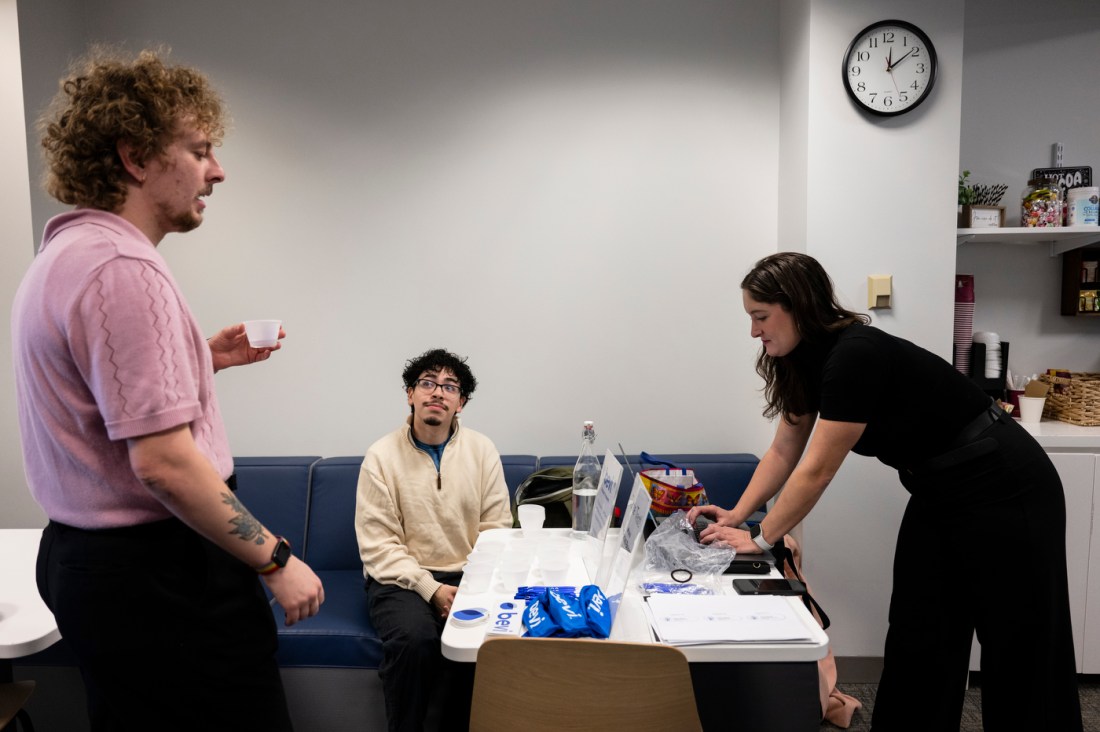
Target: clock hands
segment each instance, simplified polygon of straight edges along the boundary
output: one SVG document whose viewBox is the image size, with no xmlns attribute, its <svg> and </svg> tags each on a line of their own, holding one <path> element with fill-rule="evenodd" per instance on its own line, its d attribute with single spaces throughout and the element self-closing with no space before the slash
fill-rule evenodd
<svg viewBox="0 0 1100 732">
<path fill-rule="evenodd" d="M 890 46 L 886 60 L 886 71 L 889 75 L 895 87 L 896 92 L 900 95 L 900 90 L 894 77 L 893 72 L 892 51 L 892 46 Z"/>
<path fill-rule="evenodd" d="M 906 58 L 913 53 L 917 49 L 912 49 L 896 61 L 891 62 L 889 55 L 887 61 L 887 71 L 892 71 L 893 68 Z M 890 56 L 892 56 L 892 47 L 890 50 Z"/>
</svg>

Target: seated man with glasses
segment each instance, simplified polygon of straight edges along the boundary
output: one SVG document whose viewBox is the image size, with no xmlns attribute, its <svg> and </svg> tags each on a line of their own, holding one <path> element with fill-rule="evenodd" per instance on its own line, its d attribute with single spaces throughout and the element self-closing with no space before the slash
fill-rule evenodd
<svg viewBox="0 0 1100 732">
<path fill-rule="evenodd" d="M 512 526 L 509 498 L 499 454 L 490 439 L 459 424 L 458 416 L 478 384 L 463 358 L 437 348 L 407 362 L 402 376 L 411 414 L 403 426 L 374 443 L 367 452 L 358 481 L 355 524 L 364 569 L 370 617 L 384 645 L 381 671 L 389 730 L 422 730 L 428 699 L 445 666 L 452 676 L 444 713 L 448 725 L 466 726 L 474 665 L 452 664 L 442 658 L 439 641 L 461 578 L 461 569 L 482 530 Z"/>
</svg>

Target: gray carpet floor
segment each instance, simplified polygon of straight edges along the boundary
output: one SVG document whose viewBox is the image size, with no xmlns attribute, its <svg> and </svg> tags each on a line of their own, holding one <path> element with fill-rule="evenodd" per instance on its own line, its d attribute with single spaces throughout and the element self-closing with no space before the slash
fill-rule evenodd
<svg viewBox="0 0 1100 732">
<path fill-rule="evenodd" d="M 1085 732 L 1100 732 L 1100 676 L 1080 676 L 1079 689 L 1084 727 Z M 855 713 L 848 732 L 869 732 L 871 716 L 877 684 L 869 683 L 842 683 L 837 686 L 843 692 L 853 696 L 863 703 L 863 707 Z M 972 687 L 966 693 L 960 732 L 983 732 L 982 724 L 980 687 Z M 820 728 L 824 731 L 841 729 L 829 723 L 823 723 Z"/>
</svg>

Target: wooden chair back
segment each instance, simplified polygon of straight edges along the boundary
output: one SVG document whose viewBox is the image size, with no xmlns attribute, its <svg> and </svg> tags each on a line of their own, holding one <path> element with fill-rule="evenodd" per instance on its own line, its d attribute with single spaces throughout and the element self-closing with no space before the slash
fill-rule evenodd
<svg viewBox="0 0 1100 732">
<path fill-rule="evenodd" d="M 471 732 L 495 732 L 557 730 L 629 730 L 633 732 L 700 732 L 701 728 L 687 659 L 680 650 L 668 646 L 583 639 L 492 638 L 483 643 L 477 657 L 470 726 Z"/>
</svg>

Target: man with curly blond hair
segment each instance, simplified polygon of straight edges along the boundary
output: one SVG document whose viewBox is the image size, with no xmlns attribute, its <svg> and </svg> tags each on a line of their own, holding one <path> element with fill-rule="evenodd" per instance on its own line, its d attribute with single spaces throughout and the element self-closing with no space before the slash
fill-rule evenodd
<svg viewBox="0 0 1100 732">
<path fill-rule="evenodd" d="M 223 104 L 201 72 L 166 63 L 161 52 L 145 51 L 133 58 L 98 48 L 74 67 L 40 124 L 47 167 L 46 190 L 59 200 L 77 207 L 48 221 L 38 253 L 17 291 L 12 316 L 15 371 L 25 470 L 30 490 L 49 518 L 39 551 L 38 588 L 81 667 L 92 730 L 291 729 L 289 714 L 275 657 L 275 624 L 260 578 L 285 612 L 287 625 L 316 614 L 325 595 L 313 570 L 293 555 L 288 544 L 261 525 L 234 496 L 233 463 L 212 381 L 216 370 L 265 360 L 279 347 L 251 349 L 240 323 L 206 340 L 157 247 L 168 233 L 191 231 L 202 223 L 207 198 L 226 176 L 214 153 L 225 128 Z"/>
</svg>

